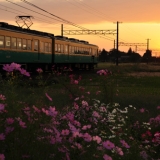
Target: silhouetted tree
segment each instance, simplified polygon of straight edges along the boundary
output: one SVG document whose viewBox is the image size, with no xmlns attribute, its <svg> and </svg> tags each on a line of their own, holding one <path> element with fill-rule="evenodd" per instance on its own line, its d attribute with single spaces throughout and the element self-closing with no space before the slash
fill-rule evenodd
<svg viewBox="0 0 160 160">
<path fill-rule="evenodd" d="M 129 55 L 131 55 L 133 52 L 131 48 L 132 47 L 130 47 L 127 53 Z"/>
<path fill-rule="evenodd" d="M 108 56 L 109 58 L 108 53 L 105 49 L 103 49 L 100 54 L 99 57 L 99 61 L 103 61 L 104 62 L 109 60 Z"/>
<path fill-rule="evenodd" d="M 141 55 L 135 52 L 132 52 L 131 56 L 130 54 L 130 61 L 133 62 L 139 62 L 141 59 Z"/>
<path fill-rule="evenodd" d="M 143 56 L 143 61 L 147 63 L 148 64 L 151 59 L 152 55 L 152 51 L 150 50 L 146 50 L 146 51 Z"/>
</svg>

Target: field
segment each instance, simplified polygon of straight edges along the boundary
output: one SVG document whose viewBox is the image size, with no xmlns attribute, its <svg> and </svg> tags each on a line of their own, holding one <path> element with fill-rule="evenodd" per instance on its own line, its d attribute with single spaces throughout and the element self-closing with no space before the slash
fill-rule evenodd
<svg viewBox="0 0 160 160">
<path fill-rule="evenodd" d="M 36 75 L 32 75 L 20 68 L 19 64 L 14 64 L 5 68 L 6 72 L 6 76 L 0 79 L 0 122 L 0 159 L 4 159 L 4 156 L 7 160 L 14 159 L 18 160 L 25 159 L 34 159 L 44 160 L 52 159 L 59 160 L 63 159 L 70 160 L 85 160 L 96 159 L 115 160 L 120 159 L 131 160 L 148 159 L 158 160 L 160 156 L 158 151 L 160 142 L 160 66 L 151 64 L 120 64 L 118 65 L 106 63 L 100 63 L 95 70 L 89 71 L 81 71 L 73 72 L 63 69 L 58 72 L 53 69 L 52 73 L 45 73 L 39 68 Z"/>
</svg>

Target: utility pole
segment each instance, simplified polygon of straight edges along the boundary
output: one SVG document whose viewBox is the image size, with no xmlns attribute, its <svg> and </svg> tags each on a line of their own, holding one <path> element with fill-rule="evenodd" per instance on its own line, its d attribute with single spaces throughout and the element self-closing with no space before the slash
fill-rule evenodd
<svg viewBox="0 0 160 160">
<path fill-rule="evenodd" d="M 63 24 L 61 24 L 61 35 L 63 38 Z"/>
<path fill-rule="evenodd" d="M 137 44 L 135 47 L 135 51 L 137 54 Z"/>
<path fill-rule="evenodd" d="M 147 50 L 149 50 L 149 40 L 151 39 L 147 39 Z"/>
<path fill-rule="evenodd" d="M 116 64 L 118 67 L 118 61 L 119 49 L 118 50 L 119 44 L 119 23 L 121 23 L 117 21 L 117 36 L 116 49 Z"/>
</svg>

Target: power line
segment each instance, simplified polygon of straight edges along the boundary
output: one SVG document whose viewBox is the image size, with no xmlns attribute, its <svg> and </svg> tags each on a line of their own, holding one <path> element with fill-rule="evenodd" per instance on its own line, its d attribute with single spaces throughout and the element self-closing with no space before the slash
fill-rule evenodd
<svg viewBox="0 0 160 160">
<path fill-rule="evenodd" d="M 85 28 L 80 26 L 74 23 L 64 19 L 49 12 L 39 7 L 38 6 L 31 3 L 25 0 L 20 0 L 23 2 L 38 9 L 53 16 L 60 20 L 61 21 L 74 26 L 81 29 L 87 29 Z M 7 0 L 7 1 L 8 1 L 9 0 Z"/>
<path fill-rule="evenodd" d="M 20 7 L 28 10 L 40 15 L 44 16 L 48 18 L 53 19 L 60 22 L 64 22 L 61 20 L 59 20 L 52 17 L 50 17 L 46 15 L 40 13 L 32 10 L 26 7 L 24 7 L 20 5 L 15 3 L 8 0 L 5 1 L 9 1 L 7 2 L 11 3 Z"/>
<path fill-rule="evenodd" d="M 17 12 L 10 11 L 6 9 L 0 9 L 12 13 L 16 14 L 16 15 L 20 13 L 23 13 L 23 14 L 29 14 L 25 12 L 19 11 L 10 7 L 7 7 L 7 6 L 0 4 L 2 6 L 11 10 L 17 11 Z M 47 21 L 41 18 L 36 16 L 33 17 L 37 17 L 36 19 L 37 19 L 43 22 L 45 22 L 50 24 L 51 22 L 50 21 Z M 18 12 L 20 12 L 18 13 Z"/>
<path fill-rule="evenodd" d="M 78 25 L 74 23 L 64 19 L 49 12 L 39 7 L 38 6 L 31 3 L 25 0 L 20 0 L 23 2 L 29 5 L 31 5 L 31 6 L 41 10 L 59 19 L 65 22 L 66 22 L 66 23 L 79 28 L 83 30 L 90 30 L 88 29 L 87 29 Z M 102 39 L 102 36 L 101 37 Z M 104 38 L 104 37 L 103 36 L 103 38 Z"/>
<path fill-rule="evenodd" d="M 15 3 L 8 0 L 5 0 L 8 2 L 23 8 L 33 12 L 37 14 L 39 14 L 48 18 L 53 19 L 60 22 L 64 22 L 68 24 L 79 28 L 83 30 L 86 29 L 84 30 L 89 30 L 76 24 L 64 19 L 53 14 L 48 12 L 48 11 L 45 10 L 31 3 L 24 0 L 20 0 L 27 4 L 33 6 L 31 7 L 35 7 L 53 16 L 57 18 L 58 19 L 56 19 L 52 17 L 50 17 L 46 15 L 40 13 L 36 11 L 30 9 L 21 5 Z M 100 37 L 108 40 L 112 40 L 110 39 L 112 38 L 108 37 L 109 38 L 103 37 L 102 36 Z"/>
</svg>

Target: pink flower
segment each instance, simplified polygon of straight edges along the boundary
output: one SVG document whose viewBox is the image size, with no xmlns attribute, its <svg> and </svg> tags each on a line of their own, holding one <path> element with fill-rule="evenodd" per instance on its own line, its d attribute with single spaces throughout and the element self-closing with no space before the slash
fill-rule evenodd
<svg viewBox="0 0 160 160">
<path fill-rule="evenodd" d="M 50 106 L 48 111 L 48 115 L 55 117 L 58 113 L 55 108 L 56 107 L 52 107 Z"/>
<path fill-rule="evenodd" d="M 0 94 L 0 100 L 5 100 L 6 99 L 4 95 Z"/>
<path fill-rule="evenodd" d="M 130 147 L 125 141 L 126 140 L 120 140 L 121 143 L 123 147 L 127 148 L 131 148 Z"/>
<path fill-rule="evenodd" d="M 76 126 L 81 127 L 81 123 L 79 121 L 75 120 L 74 119 L 73 124 Z"/>
<path fill-rule="evenodd" d="M 141 157 L 146 160 L 148 159 L 148 155 L 147 155 L 146 151 L 141 151 L 140 154 Z"/>
<path fill-rule="evenodd" d="M 112 158 L 106 154 L 103 156 L 104 160 L 112 160 Z"/>
<path fill-rule="evenodd" d="M 14 130 L 14 127 L 6 127 L 5 132 L 7 134 L 8 134 Z"/>
<path fill-rule="evenodd" d="M 78 149 L 82 149 L 82 145 L 76 142 L 74 144 Z"/>
<path fill-rule="evenodd" d="M 52 98 L 46 93 L 45 92 L 46 97 L 51 101 L 52 101 Z"/>
<path fill-rule="evenodd" d="M 24 123 L 21 119 L 19 122 L 19 124 L 22 128 L 26 128 L 27 127 L 25 121 Z"/>
<path fill-rule="evenodd" d="M 1 133 L 0 136 L 0 140 L 5 140 L 5 136 L 4 133 Z"/>
<path fill-rule="evenodd" d="M 123 151 L 121 150 L 123 149 L 116 146 L 115 149 L 116 153 L 117 153 L 122 156 L 123 155 L 124 155 Z"/>
<path fill-rule="evenodd" d="M 96 141 L 98 145 L 100 142 L 101 144 L 102 139 L 101 141 L 101 137 L 97 136 L 93 136 L 93 141 Z"/>
<path fill-rule="evenodd" d="M 70 131 L 67 129 L 63 130 L 62 129 L 61 135 L 65 136 L 69 135 Z"/>
<path fill-rule="evenodd" d="M 80 133 L 78 132 L 80 131 L 75 131 L 74 133 L 73 131 L 73 136 L 74 138 L 78 137 L 82 137 L 84 136 Z"/>
<path fill-rule="evenodd" d="M 8 72 L 12 72 L 13 70 L 12 66 L 11 68 L 9 64 L 4 64 L 3 66 L 3 70 L 7 71 Z"/>
<path fill-rule="evenodd" d="M 74 102 L 74 107 L 77 111 L 79 108 L 78 104 Z"/>
<path fill-rule="evenodd" d="M 40 113 L 41 111 L 41 110 L 37 108 L 37 107 L 33 105 L 33 109 L 36 110 L 34 111 Z"/>
<path fill-rule="evenodd" d="M 7 118 L 6 121 L 7 124 L 9 125 L 14 123 L 14 119 L 12 118 Z"/>
<path fill-rule="evenodd" d="M 160 109 L 160 106 L 157 106 L 157 109 Z"/>
<path fill-rule="evenodd" d="M 36 71 L 39 73 L 42 73 L 44 71 L 40 68 L 39 67 Z"/>
<path fill-rule="evenodd" d="M 74 80 L 74 84 L 78 84 L 80 82 L 78 80 Z"/>
<path fill-rule="evenodd" d="M 19 70 L 21 74 L 26 76 L 29 77 L 30 77 L 30 73 L 25 70 L 25 69 L 22 68 Z"/>
<path fill-rule="evenodd" d="M 104 69 L 97 71 L 97 74 L 102 75 L 107 75 L 108 70 L 107 72 L 107 70 L 102 70 Z"/>
<path fill-rule="evenodd" d="M 21 66 L 21 65 L 13 62 L 14 63 L 9 64 L 11 65 L 9 66 L 15 70 L 19 70 Z"/>
<path fill-rule="evenodd" d="M 82 128 L 82 130 L 86 130 L 91 128 L 91 125 L 84 125 Z"/>
<path fill-rule="evenodd" d="M 5 160 L 5 158 L 4 154 L 0 154 L 0 160 Z"/>
<path fill-rule="evenodd" d="M 154 139 L 153 137 L 152 142 L 156 143 L 160 145 L 160 132 L 156 132 L 154 135 Z"/>
<path fill-rule="evenodd" d="M 72 133 L 79 132 L 79 129 L 78 129 L 73 125 L 69 122 L 69 124 L 68 124 L 70 129 Z"/>
<path fill-rule="evenodd" d="M 92 138 L 90 134 L 86 133 L 83 135 L 84 140 L 87 142 L 93 141 L 92 140 Z"/>
<path fill-rule="evenodd" d="M 109 150 L 113 149 L 115 147 L 114 143 L 113 143 L 108 140 L 102 143 L 103 147 Z"/>
<path fill-rule="evenodd" d="M 97 111 L 93 111 L 92 116 L 96 118 L 99 118 L 100 116 L 98 112 Z"/>
<path fill-rule="evenodd" d="M 144 107 L 143 109 L 142 107 L 140 110 L 141 113 L 144 113 L 145 111 Z"/>
<path fill-rule="evenodd" d="M 74 114 L 72 112 L 69 112 L 65 115 L 67 116 L 65 117 L 71 121 L 75 120 L 74 119 Z"/>
<path fill-rule="evenodd" d="M 0 104 L 0 112 L 4 110 L 5 106 L 4 104 Z"/>
<path fill-rule="evenodd" d="M 85 106 L 83 107 L 88 106 L 88 102 L 87 102 L 83 100 L 82 102 L 82 106 Z"/>
<path fill-rule="evenodd" d="M 79 97 L 78 97 L 74 99 L 74 101 L 78 101 L 79 99 Z"/>
<path fill-rule="evenodd" d="M 51 144 L 55 144 L 56 142 L 56 141 L 55 137 L 51 136 L 53 137 L 50 137 L 50 142 Z"/>
</svg>

